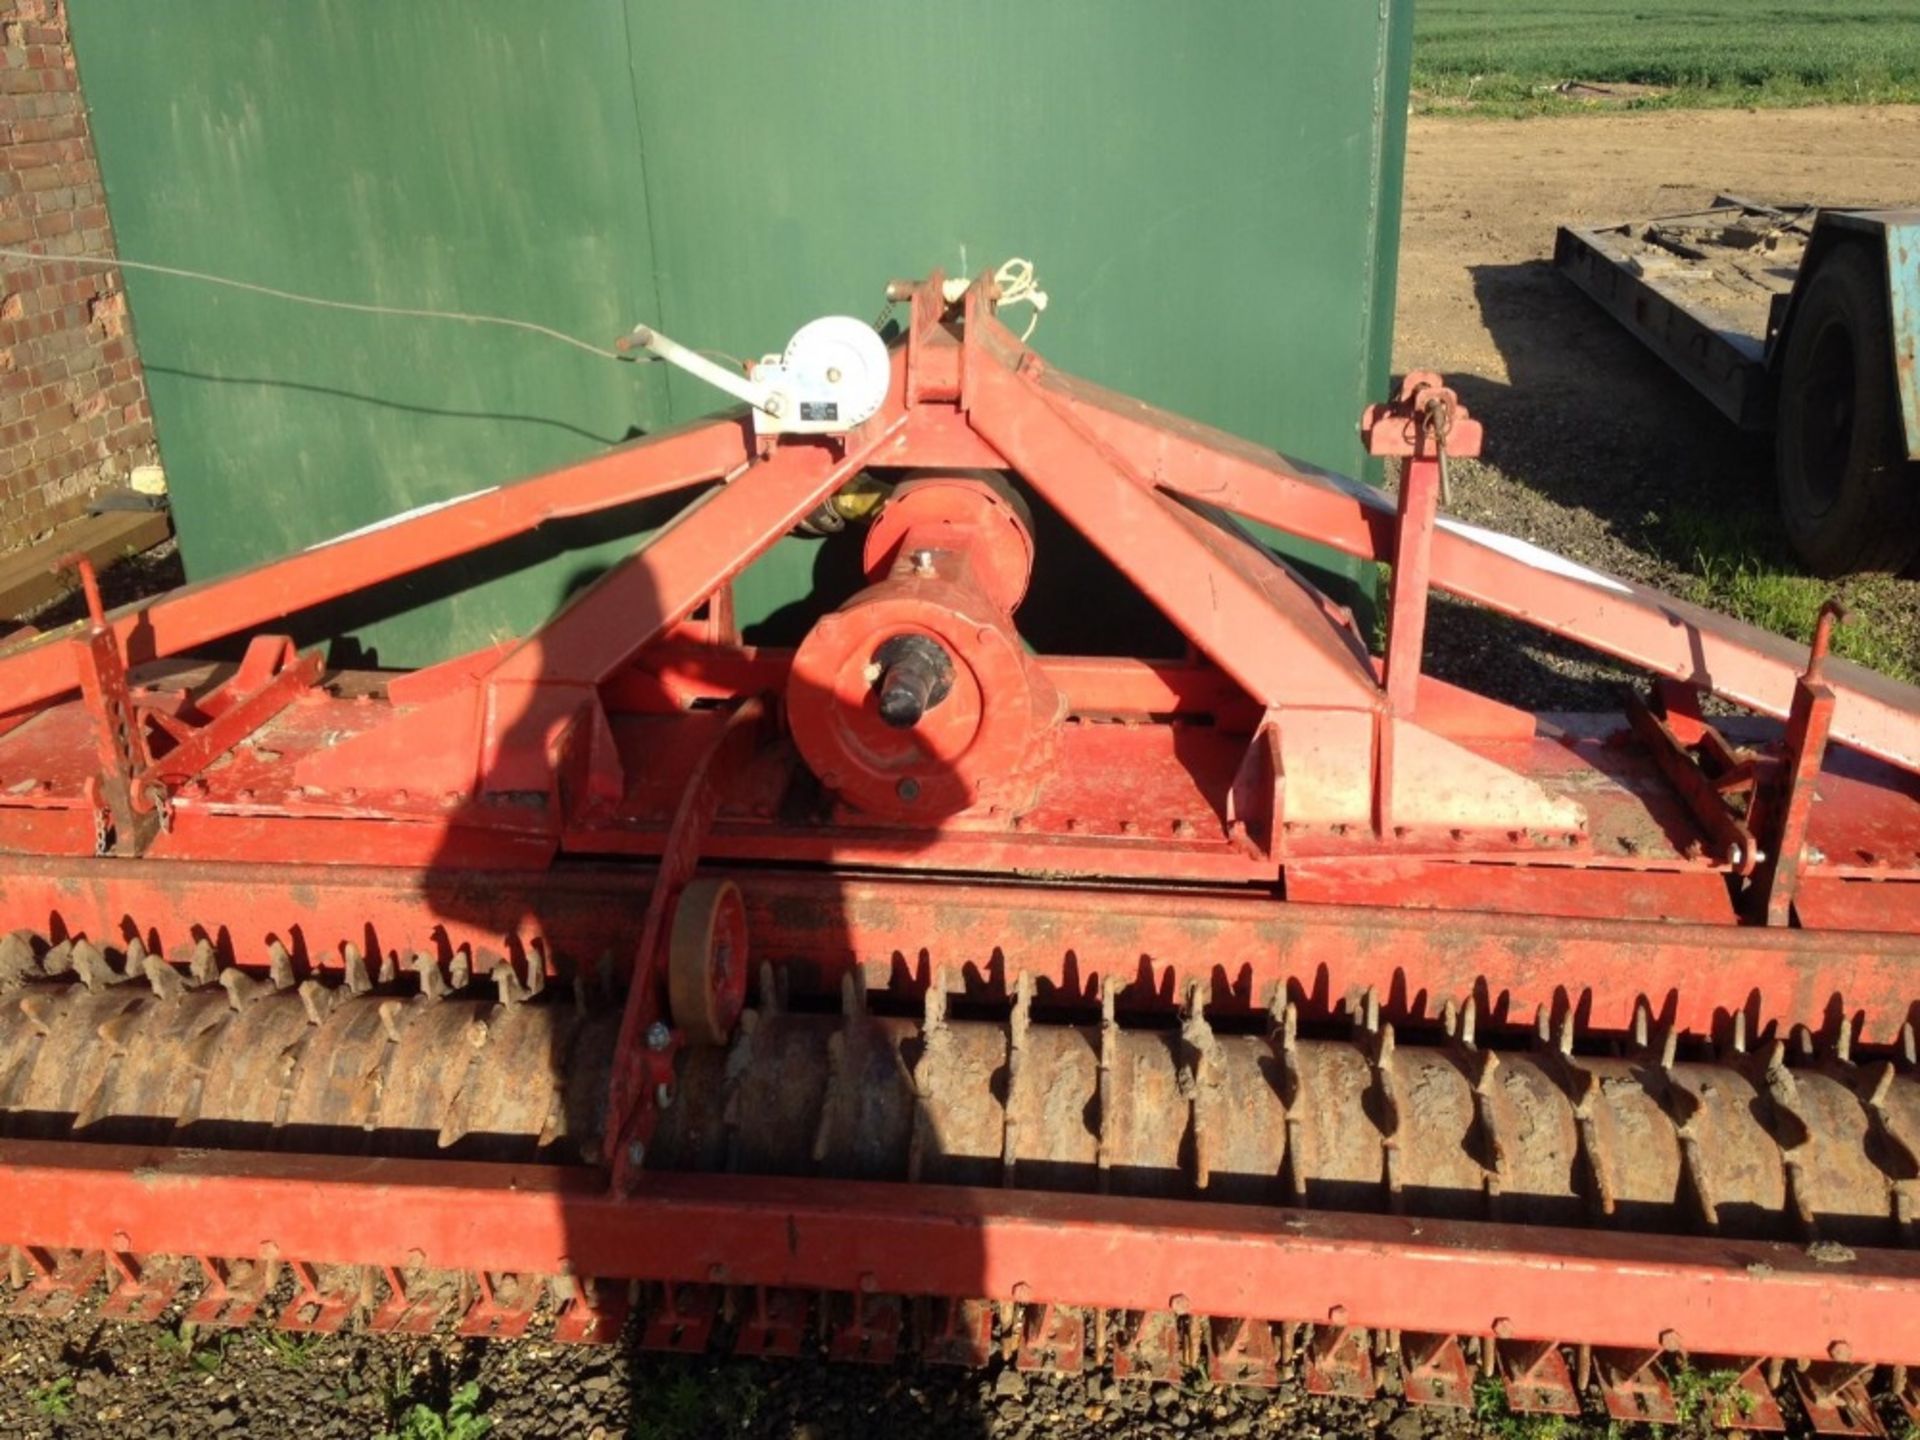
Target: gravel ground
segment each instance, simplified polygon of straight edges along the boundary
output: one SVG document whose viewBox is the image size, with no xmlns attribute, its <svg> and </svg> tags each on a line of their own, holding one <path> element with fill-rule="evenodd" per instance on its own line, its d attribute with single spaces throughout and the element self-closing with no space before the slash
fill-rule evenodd
<svg viewBox="0 0 1920 1440">
<path fill-rule="evenodd" d="M 63 1329 L 0 1321 L 0 1435 L 27 1437 L 119 1437 L 130 1430 L 154 1440 L 209 1436 L 354 1438 L 391 1434 L 422 1440 L 451 1434 L 462 1386 L 476 1386 L 472 1407 L 498 1437 L 682 1440 L 724 1435 L 782 1440 L 840 1440 L 907 1435 L 973 1440 L 1035 1440 L 1039 1437 L 1296 1437 L 1382 1435 L 1398 1440 L 1471 1435 L 1478 1428 L 1456 1414 L 1408 1407 L 1394 1398 L 1363 1402 L 1314 1400 L 1290 1382 L 1274 1392 L 1193 1384 L 1120 1384 L 1104 1376 L 1030 1377 L 1000 1365 L 981 1373 L 804 1362 L 689 1361 L 635 1354 L 625 1346 L 600 1349 L 478 1342 L 374 1342 L 360 1336 L 298 1341 L 254 1331 L 181 1337 L 177 1328 L 73 1323 Z M 432 1429 L 415 1406 L 444 1422 Z"/>
<path fill-rule="evenodd" d="M 1717 185 L 1772 197 L 1810 193 L 1892 201 L 1920 143 L 1920 110 L 1670 114 L 1530 122 L 1416 121 L 1411 148 L 1397 365 L 1442 368 L 1489 427 L 1487 461 L 1455 466 L 1453 513 L 1615 572 L 1685 593 L 1700 579 L 1677 509 L 1694 505 L 1737 517 L 1763 565 L 1791 567 L 1770 521 L 1765 448 L 1740 439 L 1544 265 L 1557 219 L 1612 217 L 1682 207 Z M 979 1374 L 896 1367 L 671 1359 L 609 1349 L 338 1337 L 301 1343 L 255 1331 L 221 1337 L 79 1319 L 62 1326 L 0 1320 L 0 1436 L 361 1437 L 390 1433 L 416 1440 L 475 1440 L 487 1423 L 493 1435 L 681 1440 L 714 1434 L 804 1440 L 903 1435 L 967 1437 L 1388 1436 L 1557 1440 L 1574 1432 L 1556 1422 L 1411 1409 L 1391 1398 L 1364 1404 L 1309 1399 L 1293 1383 L 1271 1392 L 1024 1377 L 999 1365 Z M 1441 601 L 1430 631 L 1430 668 L 1492 694 L 1541 709 L 1615 708 L 1624 670 L 1461 605 Z M 1920 651 L 1920 582 L 1891 582 L 1868 599 Z M 110 604 L 178 578 L 170 551 L 105 576 Z M 72 599 L 37 619 L 43 627 L 79 616 Z M 1599 1437 L 1606 1422 L 1592 1416 L 1579 1428 Z"/>
</svg>

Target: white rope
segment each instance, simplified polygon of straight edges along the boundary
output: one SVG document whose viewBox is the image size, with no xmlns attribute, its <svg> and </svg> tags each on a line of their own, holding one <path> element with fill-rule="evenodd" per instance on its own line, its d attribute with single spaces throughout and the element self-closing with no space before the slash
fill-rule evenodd
<svg viewBox="0 0 1920 1440">
<path fill-rule="evenodd" d="M 1011 257 L 1001 265 L 995 275 L 995 285 L 999 292 L 998 304 L 1002 307 L 1020 303 L 1028 304 L 1032 311 L 1027 325 L 1020 338 L 1023 343 L 1029 339 L 1049 301 L 1048 293 L 1038 286 L 1033 262 L 1021 257 Z"/>
<path fill-rule="evenodd" d="M 1004 262 L 995 272 L 994 284 L 998 293 L 997 306 L 1003 308 L 1015 304 L 1026 303 L 1033 312 L 1020 338 L 1023 343 L 1029 339 L 1049 301 L 1048 294 L 1036 284 L 1034 263 L 1024 258 L 1013 257 Z M 973 281 L 965 277 L 953 277 L 945 281 L 943 293 L 948 304 L 956 302 L 965 294 Z"/>
</svg>

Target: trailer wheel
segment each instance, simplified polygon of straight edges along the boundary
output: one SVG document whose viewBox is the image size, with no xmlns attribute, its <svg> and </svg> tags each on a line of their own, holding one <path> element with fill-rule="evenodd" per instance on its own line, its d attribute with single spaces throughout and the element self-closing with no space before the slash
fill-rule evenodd
<svg viewBox="0 0 1920 1440">
<path fill-rule="evenodd" d="M 1920 554 L 1920 466 L 1908 461 L 1893 374 L 1891 328 L 1880 256 L 1871 246 L 1847 242 L 1829 252 L 1810 279 L 1784 353 L 1777 410 L 1776 463 L 1781 509 L 1793 546 L 1812 570 L 1825 576 L 1872 570 L 1899 571 Z"/>
</svg>

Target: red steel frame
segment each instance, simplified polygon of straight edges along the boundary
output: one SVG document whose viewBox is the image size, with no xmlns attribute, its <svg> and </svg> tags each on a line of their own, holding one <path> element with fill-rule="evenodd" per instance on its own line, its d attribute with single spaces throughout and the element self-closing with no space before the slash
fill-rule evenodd
<svg viewBox="0 0 1920 1440">
<path fill-rule="evenodd" d="M 31 857 L 0 863 L 0 928 L 141 939 L 160 954 L 199 937 L 249 965 L 272 937 L 316 967 L 348 939 L 372 950 L 505 947 L 561 972 L 614 948 L 632 974 L 610 1142 L 616 1187 L 602 1173 L 0 1143 L 0 1203 L 13 1244 L 120 1254 L 232 1255 L 235 1216 L 259 1217 L 245 1245 L 315 1262 L 395 1266 L 413 1249 L 449 1269 L 1002 1298 L 1244 1317 L 1285 1309 L 1311 1322 L 1553 1340 L 1577 1294 L 1582 1339 L 1602 1346 L 1920 1361 L 1920 1259 L 1871 1251 L 1836 1269 L 1788 1247 L 1233 1208 L 1088 1197 L 624 1173 L 624 1141 L 647 1137 L 647 1098 L 672 1056 L 637 1057 L 636 1036 L 661 1014 L 662 933 L 675 896 L 703 859 L 967 870 L 1062 869 L 1135 882 L 1131 890 L 740 871 L 755 946 L 826 988 L 855 967 L 871 987 L 917 991 L 945 964 L 988 994 L 1022 971 L 1080 998 L 1102 973 L 1131 976 L 1128 1004 L 1167 1004 L 1190 977 L 1210 982 L 1216 1008 L 1256 1008 L 1282 983 L 1323 1013 L 1359 989 L 1410 1019 L 1472 997 L 1495 1019 L 1570 1012 L 1579 1024 L 1625 1030 L 1638 1010 L 1689 1034 L 1799 1022 L 1884 1045 L 1917 1019 L 1920 693 L 1664 596 L 1437 516 L 1440 452 L 1472 454 L 1478 427 L 1431 376 L 1368 416 L 1372 450 L 1408 460 L 1398 503 L 1050 370 L 996 322 L 987 280 L 951 311 L 938 277 L 916 286 L 887 404 L 846 437 L 767 440 L 738 418 L 710 421 L 118 613 L 0 654 L 0 766 L 40 766 L 0 776 L 0 848 Z M 727 619 L 730 580 L 866 467 L 1017 471 L 1186 634 L 1197 658 L 1176 665 L 1047 657 L 1040 664 L 1076 716 L 1203 714 L 1218 723 L 1199 736 L 1159 722 L 1071 728 L 1070 744 L 1097 758 L 1225 746 L 1221 842 L 1086 832 L 1079 815 L 961 815 L 923 835 L 838 814 L 801 832 L 751 828 L 760 721 L 691 707 L 779 689 L 786 658 L 740 647 Z M 1419 656 L 1430 588 L 1468 599 L 1790 723 L 1783 759 L 1747 760 L 1682 706 L 1654 729 L 1700 835 L 1792 842 L 1791 856 L 1598 855 L 1582 809 L 1537 781 L 1517 757 L 1561 756 L 1523 716 L 1422 677 Z M 386 682 L 385 704 L 320 689 L 314 663 L 269 637 L 223 685 L 196 701 L 126 686 L 121 669 L 178 655 L 542 523 L 702 485 L 710 486 L 630 562 L 611 571 L 533 636 Z M 1396 566 L 1387 657 L 1377 663 L 1338 607 L 1216 517 L 1221 510 Z M 99 750 L 99 771 L 127 789 L 105 816 L 97 782 L 68 794 L 76 687 L 99 735 L 130 705 L 165 739 Z M 1864 843 L 1817 875 L 1815 786 Z M 268 725 L 297 740 L 304 706 L 329 736 L 288 760 L 242 751 Z M 1727 877 L 1757 875 L 1752 928 L 1733 929 Z M 1564 919 L 1483 914 L 1492 887 Z M 656 857 L 652 872 L 568 863 L 567 853 Z M 1369 905 L 1392 888 L 1443 917 Z M 645 825 L 631 806 L 651 785 L 666 801 Z M 98 825 L 123 853 L 86 859 Z M 1729 757 L 1734 780 L 1703 768 L 1708 751 Z M 1734 827 L 1716 809 L 1751 794 Z"/>
<path fill-rule="evenodd" d="M 650 1175 L 642 1193 L 617 1199 L 595 1171 L 430 1162 L 202 1153 L 0 1142 L 0 1195 L 43 1246 L 118 1253 L 234 1256 L 237 1217 L 255 1217 L 247 1255 L 298 1255 L 315 1264 L 391 1265 L 410 1249 L 432 1269 L 1007 1300 L 1038 1294 L 1060 1304 L 1226 1317 L 1284 1317 L 1340 1325 L 1552 1341 L 1565 1337 L 1575 1296 L 1585 1342 L 1626 1349 L 1899 1363 L 1920 1358 L 1920 1253 L 1864 1250 L 1840 1266 L 1788 1244 L 1663 1237 L 1083 1195 L 719 1176 Z"/>
</svg>

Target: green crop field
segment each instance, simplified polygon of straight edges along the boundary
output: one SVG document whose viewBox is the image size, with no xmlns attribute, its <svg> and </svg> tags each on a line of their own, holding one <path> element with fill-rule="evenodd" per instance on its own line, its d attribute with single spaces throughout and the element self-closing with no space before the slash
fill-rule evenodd
<svg viewBox="0 0 1920 1440">
<path fill-rule="evenodd" d="M 1424 110 L 1519 114 L 1598 106 L 1670 106 L 1920 102 L 1920 0 L 1584 0 L 1416 0 L 1413 81 L 1416 105 Z M 1625 96 L 1563 95 L 1554 88 L 1568 82 L 1631 87 Z"/>
</svg>

